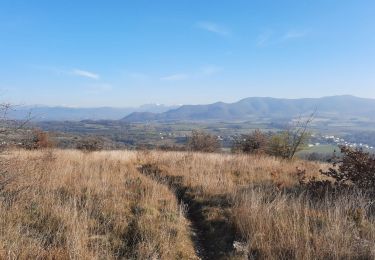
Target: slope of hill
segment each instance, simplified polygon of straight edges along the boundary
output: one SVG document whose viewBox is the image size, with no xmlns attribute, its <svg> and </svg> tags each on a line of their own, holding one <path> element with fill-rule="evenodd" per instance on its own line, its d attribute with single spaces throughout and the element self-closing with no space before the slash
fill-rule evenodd
<svg viewBox="0 0 375 260">
<path fill-rule="evenodd" d="M 13 119 L 23 120 L 30 114 L 34 121 L 69 121 L 92 120 L 118 120 L 134 112 L 151 112 L 160 113 L 179 107 L 177 106 L 169 106 L 154 104 L 148 104 L 138 107 L 125 107 L 123 108 L 107 107 L 79 108 L 65 107 L 61 106 L 59 107 L 37 106 L 23 106 L 17 107 L 12 111 L 10 112 L 9 117 Z"/>
<path fill-rule="evenodd" d="M 338 117 L 360 117 L 375 118 L 375 99 L 369 99 L 361 98 L 345 95 L 343 96 L 336 96 L 317 98 L 289 99 L 283 99 L 264 97 L 254 97 L 246 98 L 234 103 L 225 103 L 221 102 L 205 105 L 186 105 L 161 113 L 132 113 L 121 120 L 128 122 L 141 122 L 154 120 L 158 121 L 179 120 L 193 121 L 206 120 L 245 120 L 260 117 L 281 118 L 298 116 L 310 114 L 316 110 L 319 116 L 331 118 Z"/>
<path fill-rule="evenodd" d="M 328 165 L 298 160 L 289 161 L 261 155 L 195 153 L 191 152 L 131 151 L 106 151 L 91 153 L 69 150 L 53 150 L 13 150 L 0 158 L 7 166 L 1 179 L 0 206 L 0 259 L 181 259 L 185 260 L 216 259 L 374 259 L 375 225 L 372 199 L 357 191 L 347 191 L 333 196 L 328 194 L 317 197 L 309 193 L 301 182 L 301 176 L 296 172 L 296 168 L 305 170 L 303 177 L 320 179 L 319 169 L 325 170 Z"/>
</svg>

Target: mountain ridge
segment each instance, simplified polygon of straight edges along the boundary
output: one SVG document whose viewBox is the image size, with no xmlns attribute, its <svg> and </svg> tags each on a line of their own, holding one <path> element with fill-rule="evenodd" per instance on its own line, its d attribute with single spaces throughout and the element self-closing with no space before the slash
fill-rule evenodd
<svg viewBox="0 0 375 260">
<path fill-rule="evenodd" d="M 300 116 L 310 114 L 315 111 L 321 116 L 326 117 L 366 117 L 375 119 L 375 99 L 363 98 L 347 95 L 341 95 L 339 96 L 330 96 L 318 98 L 308 98 L 292 99 L 265 97 L 248 97 L 232 103 L 217 102 L 205 105 L 186 105 L 160 113 L 153 113 L 149 112 L 145 113 L 139 112 L 132 113 L 122 119 L 122 121 L 129 122 L 166 121 L 191 121 L 214 120 L 247 120 L 256 117 L 267 117 L 276 118 Z"/>
<path fill-rule="evenodd" d="M 19 120 L 23 120 L 30 115 L 33 121 L 70 121 L 93 120 L 120 120 L 125 116 L 135 112 L 147 112 L 151 111 L 156 112 L 164 112 L 179 106 L 171 106 L 155 104 L 145 104 L 138 107 L 112 107 L 108 106 L 96 107 L 89 107 L 85 108 L 75 107 L 53 106 L 34 105 L 24 106 L 16 106 L 13 110 L 9 111 L 9 118 Z"/>
</svg>

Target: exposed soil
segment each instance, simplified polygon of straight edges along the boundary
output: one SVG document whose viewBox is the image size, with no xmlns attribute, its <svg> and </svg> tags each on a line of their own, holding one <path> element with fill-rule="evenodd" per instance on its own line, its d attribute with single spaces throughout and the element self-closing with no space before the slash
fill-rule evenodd
<svg viewBox="0 0 375 260">
<path fill-rule="evenodd" d="M 202 259 L 239 259 L 243 257 L 236 255 L 234 251 L 233 244 L 235 240 L 235 231 L 233 226 L 229 219 L 229 214 L 230 206 L 227 198 L 218 196 L 207 199 L 200 196 L 201 192 L 198 190 L 193 190 L 183 185 L 183 176 L 171 176 L 163 173 L 156 165 L 148 164 L 143 164 L 138 169 L 141 173 L 157 182 L 168 186 L 174 193 L 180 204 L 187 207 L 186 216 L 191 223 L 192 238 L 197 256 Z M 211 216 L 215 213 L 215 217 Z"/>
</svg>

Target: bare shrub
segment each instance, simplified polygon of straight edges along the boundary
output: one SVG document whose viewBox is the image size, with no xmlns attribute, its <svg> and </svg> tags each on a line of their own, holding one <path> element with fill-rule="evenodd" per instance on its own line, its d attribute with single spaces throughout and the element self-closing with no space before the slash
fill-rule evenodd
<svg viewBox="0 0 375 260">
<path fill-rule="evenodd" d="M 269 140 L 269 136 L 258 129 L 251 132 L 253 133 L 248 134 L 244 134 L 240 136 L 235 138 L 234 143 L 232 149 L 233 152 L 254 153 L 261 154 L 261 153 L 265 153 L 267 151 L 267 147 Z"/>
<path fill-rule="evenodd" d="M 9 133 L 8 120 L 7 116 L 10 109 L 11 109 L 11 105 L 7 103 L 1 103 L 0 106 L 0 136 L 1 134 L 0 143 L 0 152 L 2 152 L 7 146 L 9 141 L 7 137 L 7 136 Z"/>
<path fill-rule="evenodd" d="M 54 143 L 49 134 L 50 133 L 40 130 L 36 130 L 34 133 L 35 137 L 35 141 L 37 148 L 37 149 L 46 148 L 50 148 L 54 147 Z"/>
<path fill-rule="evenodd" d="M 164 151 L 185 151 L 186 149 L 186 147 L 180 145 L 170 144 L 171 145 L 167 144 L 162 144 L 164 145 L 159 145 L 157 148 L 157 150 Z"/>
<path fill-rule="evenodd" d="M 40 129 L 31 130 L 29 136 L 26 136 L 22 142 L 21 147 L 30 150 L 36 149 L 40 149 L 53 148 L 55 145 L 54 141 L 51 139 L 49 133 L 41 130 Z"/>
<path fill-rule="evenodd" d="M 298 168 L 296 170 L 296 174 L 298 178 L 300 186 L 310 197 L 312 199 L 320 199 L 326 198 L 328 194 L 331 195 L 338 195 L 337 191 L 342 191 L 342 188 L 341 190 L 337 189 L 337 184 L 328 179 L 323 179 L 316 177 L 318 176 L 308 177 L 306 174 L 306 170 Z"/>
<path fill-rule="evenodd" d="M 189 137 L 187 146 L 190 151 L 210 152 L 214 152 L 218 151 L 220 147 L 220 143 L 217 137 L 213 135 L 200 130 L 193 130 L 191 136 Z"/>
<path fill-rule="evenodd" d="M 103 149 L 103 140 L 102 140 L 97 137 L 88 137 L 84 138 L 78 142 L 76 147 L 79 151 L 80 150 L 88 152 L 99 151 Z"/>
</svg>

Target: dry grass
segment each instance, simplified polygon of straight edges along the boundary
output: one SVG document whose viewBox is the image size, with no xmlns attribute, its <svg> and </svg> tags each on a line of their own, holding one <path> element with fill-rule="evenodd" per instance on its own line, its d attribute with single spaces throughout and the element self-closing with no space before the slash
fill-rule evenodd
<svg viewBox="0 0 375 260">
<path fill-rule="evenodd" d="M 11 155 L 11 173 L 17 178 L 1 192 L 0 227 L 0 258 L 23 259 L 45 258 L 50 259 L 102 259 L 123 258 L 142 259 L 157 258 L 164 259 L 187 258 L 195 255 L 189 235 L 187 222 L 172 192 L 162 185 L 158 184 L 139 174 L 134 165 L 135 154 L 127 152 L 85 153 L 73 151 L 33 152 L 17 151 Z"/>
<path fill-rule="evenodd" d="M 143 161 L 157 165 L 162 171 L 164 175 L 182 176 L 186 187 L 190 188 L 195 195 L 196 200 L 203 200 L 205 218 L 213 223 L 217 220 L 225 218 L 227 225 L 233 224 L 235 228 L 235 239 L 240 240 L 241 251 L 251 259 L 373 259 L 375 247 L 375 221 L 371 213 L 372 201 L 358 193 L 347 194 L 337 199 L 326 197 L 322 200 L 314 202 L 306 195 L 299 185 L 296 168 L 305 169 L 307 176 L 320 178 L 317 174 L 320 169 L 326 169 L 327 165 L 298 160 L 292 161 L 287 161 L 265 156 L 204 154 L 194 153 L 162 153 L 154 152 L 142 156 Z M 222 240 L 228 234 L 219 232 Z"/>
<path fill-rule="evenodd" d="M 253 258 L 272 259 L 373 259 L 374 255 L 375 228 L 374 221 L 371 221 L 364 215 L 368 204 L 361 196 L 350 195 L 335 201 L 326 201 L 313 205 L 303 196 L 291 196 L 274 191 L 274 194 L 260 189 L 249 191 L 238 195 L 234 212 L 235 223 L 243 237 L 249 253 Z"/>
<path fill-rule="evenodd" d="M 373 259 L 375 246 L 375 225 L 371 200 L 360 194 L 353 193 L 334 199 L 329 197 L 313 202 L 299 187 L 296 168 L 305 169 L 308 176 L 314 176 L 327 165 L 302 161 L 285 161 L 270 157 L 261 156 L 168 152 L 102 152 L 88 153 L 55 150 L 48 152 L 14 151 L 5 157 L 12 160 L 6 177 L 16 176 L 0 191 L 0 258 L 110 259 L 115 258 L 138 259 L 196 259 L 188 217 L 195 221 L 202 230 L 205 239 L 202 243 L 206 250 L 216 250 L 216 254 L 205 254 L 219 258 L 234 258 L 241 254 L 254 259 Z M 176 188 L 186 190 L 186 202 L 199 211 L 199 216 L 186 215 L 178 203 L 174 190 L 167 185 L 141 173 L 138 168 L 143 165 L 152 165 L 160 177 L 178 181 Z M 239 241 L 240 252 L 231 252 L 235 241 Z"/>
<path fill-rule="evenodd" d="M 291 187 L 297 185 L 298 181 L 296 168 L 306 169 L 306 176 L 315 176 L 321 168 L 327 168 L 326 165 L 304 161 L 290 161 L 282 160 L 272 157 L 257 155 L 242 155 L 220 154 L 172 152 L 167 153 L 157 152 L 143 152 L 138 156 L 140 163 L 149 163 L 157 165 L 164 174 L 184 177 L 185 185 L 192 188 L 201 189 L 206 196 L 218 195 L 227 193 L 231 194 L 240 189 L 250 185 L 272 183 L 280 188 L 285 187 Z"/>
</svg>

